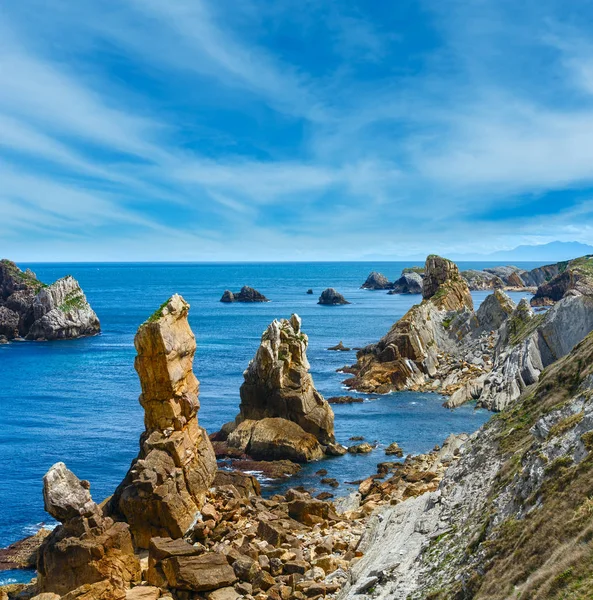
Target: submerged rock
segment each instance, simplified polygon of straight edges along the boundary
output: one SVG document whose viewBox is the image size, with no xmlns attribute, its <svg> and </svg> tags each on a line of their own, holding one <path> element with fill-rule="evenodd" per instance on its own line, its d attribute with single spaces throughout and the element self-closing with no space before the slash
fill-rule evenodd
<svg viewBox="0 0 593 600">
<path fill-rule="evenodd" d="M 4 259 L 0 261 L 0 335 L 5 336 L 8 340 L 23 337 L 30 340 L 49 340 L 75 338 L 83 336 L 94 335 L 100 332 L 100 322 L 90 306 L 78 282 L 71 276 L 67 276 L 49 285 L 42 284 L 30 270 L 23 272 L 12 262 Z"/>
<path fill-rule="evenodd" d="M 392 442 L 385 450 L 385 454 L 388 455 L 393 455 L 397 457 L 403 457 L 403 451 L 397 442 Z"/>
<path fill-rule="evenodd" d="M 241 302 L 245 303 L 258 302 L 268 302 L 269 300 L 262 294 L 253 288 L 247 286 L 243 286 L 239 293 L 234 293 L 226 289 L 220 301 L 224 303 Z"/>
<path fill-rule="evenodd" d="M 323 291 L 318 300 L 318 304 L 323 305 L 342 305 L 351 304 L 342 295 L 332 288 L 328 288 Z"/>
<path fill-rule="evenodd" d="M 181 538 L 194 521 L 205 495 L 216 473 L 216 462 L 212 445 L 205 431 L 198 425 L 199 383 L 191 368 L 197 344 L 187 321 L 189 306 L 180 295 L 174 295 L 139 328 L 135 338 L 136 355 L 135 366 L 139 376 L 142 390 L 140 402 L 145 411 L 145 431 L 142 435 L 140 452 L 110 502 L 111 510 L 129 522 L 137 547 L 148 548 L 151 537 L 160 536 Z"/>
<path fill-rule="evenodd" d="M 364 397 L 344 396 L 337 396 L 335 397 L 331 397 L 326 400 L 330 404 L 342 404 L 361 403 L 364 401 Z"/>
<path fill-rule="evenodd" d="M 350 351 L 350 348 L 344 346 L 342 341 L 341 341 L 336 345 L 328 348 L 328 350 L 333 351 Z"/>
</svg>

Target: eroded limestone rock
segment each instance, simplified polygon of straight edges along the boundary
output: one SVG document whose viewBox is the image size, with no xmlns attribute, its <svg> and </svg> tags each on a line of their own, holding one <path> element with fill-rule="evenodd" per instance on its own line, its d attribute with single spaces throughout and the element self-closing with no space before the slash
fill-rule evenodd
<svg viewBox="0 0 593 600">
<path fill-rule="evenodd" d="M 87 598 L 123 598 L 132 581 L 138 581 L 140 577 L 140 563 L 135 555 L 129 525 L 104 516 L 101 510 L 93 501 L 88 490 L 88 482 L 81 481 L 62 463 L 56 463 L 44 477 L 43 493 L 47 512 L 62 522 L 44 541 L 38 553 L 38 590 L 43 593 L 53 593 L 74 598 L 87 593 Z"/>
<path fill-rule="evenodd" d="M 135 339 L 137 354 L 135 365 L 142 387 L 140 402 L 145 411 L 145 432 L 141 435 L 139 456 L 132 464 L 126 477 L 116 491 L 110 505 L 112 511 L 129 522 L 137 547 L 147 548 L 152 537 L 158 536 L 180 538 L 192 524 L 216 472 L 216 461 L 210 440 L 198 423 L 197 415 L 199 407 L 199 383 L 192 370 L 196 342 L 187 320 L 189 306 L 180 295 L 174 295 L 138 329 Z"/>
</svg>

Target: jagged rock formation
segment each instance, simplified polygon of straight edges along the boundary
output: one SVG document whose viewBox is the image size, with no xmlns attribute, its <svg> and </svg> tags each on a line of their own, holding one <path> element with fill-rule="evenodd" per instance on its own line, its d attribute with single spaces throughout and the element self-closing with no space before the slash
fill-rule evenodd
<svg viewBox="0 0 593 600">
<path fill-rule="evenodd" d="M 470 269 L 472 270 L 466 270 L 461 272 L 462 276 L 466 281 L 470 290 L 486 290 L 501 289 L 505 287 L 505 282 L 498 276 L 489 272 Z"/>
<path fill-rule="evenodd" d="M 342 305 L 351 304 L 342 295 L 332 288 L 328 288 L 323 291 L 318 300 L 318 304 L 323 305 Z"/>
<path fill-rule="evenodd" d="M 273 321 L 264 333 L 255 356 L 244 373 L 244 382 L 240 390 L 241 401 L 239 414 L 234 423 L 225 427 L 227 433 L 234 429 L 228 438 L 229 446 L 245 450 L 248 454 L 277 459 L 286 458 L 297 460 L 314 460 L 322 455 L 321 445 L 327 446 L 335 443 L 333 421 L 334 417 L 332 409 L 314 387 L 306 354 L 309 338 L 301 331 L 301 319 L 295 313 L 289 320 Z"/>
<path fill-rule="evenodd" d="M 530 303 L 535 306 L 541 306 L 550 305 L 568 296 L 589 295 L 593 295 L 593 256 L 587 256 L 558 264 L 558 273 L 551 279 L 541 284 L 538 288 Z"/>
<path fill-rule="evenodd" d="M 471 270 L 463 271 L 462 275 L 466 280 L 470 290 L 478 290 L 499 289 L 503 288 L 520 290 L 534 288 L 550 280 L 558 274 L 563 263 L 555 263 L 557 264 L 548 265 L 527 271 L 515 266 L 503 266 L 486 268 L 482 271 L 476 270 Z"/>
<path fill-rule="evenodd" d="M 135 555 L 129 528 L 127 524 L 104 516 L 101 510 L 91 499 L 88 482 L 81 481 L 62 463 L 56 463 L 45 476 L 43 492 L 46 511 L 62 523 L 45 540 L 38 553 L 38 591 L 42 593 L 68 594 L 73 598 L 78 597 L 77 590 L 87 599 L 123 599 L 131 582 L 140 580 L 140 564 Z"/>
<path fill-rule="evenodd" d="M 216 473 L 216 463 L 213 448 L 205 431 L 197 423 L 199 383 L 191 368 L 197 344 L 187 321 L 189 306 L 180 295 L 174 295 L 138 329 L 135 339 L 137 354 L 135 363 L 142 389 L 140 402 L 145 411 L 145 432 L 141 435 L 139 456 L 133 462 L 127 475 L 116 491 L 110 503 L 111 511 L 129 523 L 136 546 L 147 549 L 151 538 L 156 536 L 177 538 L 182 537 L 194 521 L 206 492 Z"/>
<path fill-rule="evenodd" d="M 509 598 L 560 600 L 565 598 L 586 599 L 593 595 L 593 568 L 589 558 L 593 552 L 590 530 L 591 498 L 593 475 L 593 333 L 565 356 L 547 369 L 534 389 L 475 434 L 459 451 L 460 459 L 448 469 L 438 489 L 382 510 L 372 517 L 359 546 L 364 556 L 351 570 L 349 583 L 339 596 L 341 600 L 359 598 L 366 593 L 379 600 L 443 600 L 467 598 L 478 600 L 505 600 Z"/>
<path fill-rule="evenodd" d="M 449 326 L 457 315 L 473 312 L 473 304 L 471 295 L 455 264 L 443 258 L 432 255 L 427 257 L 423 289 L 423 303 L 414 306 L 378 343 L 365 347 L 357 353 L 357 363 L 350 369 L 355 376 L 344 383 L 360 391 L 383 393 L 421 385 L 436 375 L 439 367 L 439 356 L 443 350 L 454 353 L 458 351 L 458 339 L 449 332 Z"/>
<path fill-rule="evenodd" d="M 403 294 L 421 294 L 423 287 L 423 276 L 417 272 L 413 271 L 402 273 L 401 277 L 392 284 L 388 295 Z"/>
<path fill-rule="evenodd" d="M 516 401 L 527 387 L 537 382 L 543 369 L 567 354 L 593 329 L 593 296 L 568 296 L 544 314 L 535 315 L 526 300 L 521 301 L 509 319 L 502 325 L 499 339 L 495 352 L 493 369 L 484 380 L 483 389 L 477 398 L 480 405 L 490 409 L 499 411 Z"/>
<path fill-rule="evenodd" d="M 393 285 L 383 274 L 373 271 L 369 275 L 364 283 L 361 285 L 361 289 L 379 290 L 383 290 L 390 289 Z"/>
<path fill-rule="evenodd" d="M 239 293 L 234 293 L 226 289 L 221 298 L 220 302 L 226 303 L 239 302 L 247 303 L 254 302 L 268 302 L 269 300 L 262 294 L 253 288 L 247 286 L 243 286 Z"/>
<path fill-rule="evenodd" d="M 23 272 L 12 262 L 4 259 L 0 261 L 0 335 L 10 340 L 19 337 L 34 340 L 48 340 L 73 338 L 100 333 L 100 324 L 77 281 L 71 276 L 67 276 L 48 286 L 39 281 L 30 270 Z"/>
</svg>

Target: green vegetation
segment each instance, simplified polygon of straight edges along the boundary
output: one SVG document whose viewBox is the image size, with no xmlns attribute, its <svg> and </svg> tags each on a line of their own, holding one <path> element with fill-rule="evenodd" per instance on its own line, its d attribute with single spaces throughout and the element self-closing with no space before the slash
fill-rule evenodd
<svg viewBox="0 0 593 600">
<path fill-rule="evenodd" d="M 414 266 L 410 267 L 407 267 L 402 270 L 402 275 L 406 274 L 411 273 L 423 274 L 425 271 L 425 267 L 421 266 Z"/>
<path fill-rule="evenodd" d="M 549 433 L 549 437 L 554 437 L 560 435 L 564 433 L 578 424 L 582 420 L 584 416 L 584 412 L 582 411 L 567 417 L 556 424 L 551 428 Z"/>
<path fill-rule="evenodd" d="M 13 262 L 7 259 L 1 259 L 0 263 L 6 270 L 10 276 L 31 288 L 37 293 L 43 288 L 48 287 L 47 285 L 40 281 L 29 272 L 24 272 Z"/>
<path fill-rule="evenodd" d="M 522 319 L 516 316 L 511 316 L 507 322 L 507 329 L 509 333 L 509 343 L 514 346 L 517 345 L 529 337 L 541 324 L 545 318 L 545 314 L 543 314 L 536 315 L 530 319 Z"/>
<path fill-rule="evenodd" d="M 163 310 L 167 305 L 171 299 L 172 298 L 168 298 L 165 302 L 163 302 L 160 306 L 145 322 L 145 324 L 148 323 L 152 323 L 158 321 L 163 315 Z"/>
<path fill-rule="evenodd" d="M 453 321 L 454 320 L 454 316 L 453 316 L 443 319 L 442 324 L 445 329 L 448 329 Z"/>
<path fill-rule="evenodd" d="M 63 303 L 58 307 L 61 311 L 66 313 L 72 310 L 77 309 L 82 309 L 87 305 L 86 300 L 80 288 L 79 288 L 66 295 Z"/>
</svg>

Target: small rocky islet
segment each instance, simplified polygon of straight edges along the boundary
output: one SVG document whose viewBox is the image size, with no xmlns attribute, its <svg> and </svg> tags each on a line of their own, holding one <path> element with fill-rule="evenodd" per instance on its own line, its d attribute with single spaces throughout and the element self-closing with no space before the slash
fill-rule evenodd
<svg viewBox="0 0 593 600">
<path fill-rule="evenodd" d="M 581 558 L 593 551 L 592 543 L 583 533 L 588 527 L 593 466 L 593 313 L 591 256 L 569 261 L 546 275 L 531 303 L 551 305 L 548 311 L 536 315 L 527 299 L 515 305 L 499 286 L 475 311 L 467 281 L 451 261 L 431 254 L 426 261 L 422 281 L 423 302 L 411 308 L 380 341 L 359 351 L 346 384 L 357 391 L 379 393 L 408 389 L 434 390 L 447 395 L 450 407 L 473 399 L 500 414 L 472 436 L 452 436 L 428 454 L 405 457 L 396 441 L 384 453 L 404 460 L 379 462 L 376 473 L 359 481 L 357 493 L 336 500 L 326 491 L 315 498 L 300 488 L 264 499 L 254 476 L 215 463 L 221 449 L 272 464 L 281 457 L 307 461 L 347 450 L 334 442 L 332 408 L 315 389 L 306 358 L 307 340 L 298 317 L 271 322 L 245 375 L 238 417 L 210 439 L 197 423 L 199 385 L 192 368 L 196 341 L 187 322 L 188 304 L 175 295 L 139 329 L 135 340 L 145 419 L 139 455 L 112 497 L 99 505 L 92 500 L 89 483 L 78 479 L 62 462 L 53 466 L 44 477 L 43 494 L 46 510 L 62 524 L 19 549 L 19 561 L 36 554 L 38 577 L 32 584 L 1 589 L 0 597 L 45 600 L 167 599 L 172 600 L 247 598 L 299 599 L 324 597 L 444 600 L 465 597 L 504 599 L 529 588 L 532 597 L 561 598 L 554 590 L 576 590 L 572 597 L 585 599 L 593 588 L 593 569 Z M 363 440 L 347 449 L 350 455 L 375 451 L 373 444 Z M 319 470 L 322 484 L 334 488 L 335 481 Z"/>
<path fill-rule="evenodd" d="M 220 300 L 223 303 L 231 303 L 235 302 L 244 303 L 248 303 L 269 302 L 268 298 L 252 287 L 247 286 L 243 286 L 239 292 L 234 293 L 229 290 L 225 290 Z"/>
<path fill-rule="evenodd" d="M 100 332 L 100 321 L 90 306 L 78 282 L 72 276 L 68 275 L 49 285 L 42 283 L 31 270 L 22 271 L 14 262 L 3 258 L 0 262 L 0 343 L 21 339 L 41 341 L 46 340 L 69 339 L 85 336 L 95 335 Z"/>
</svg>

